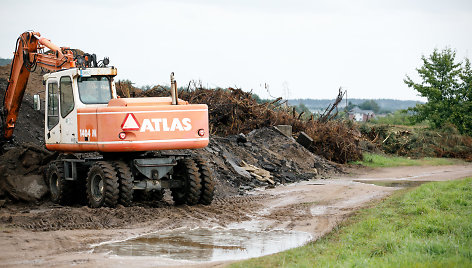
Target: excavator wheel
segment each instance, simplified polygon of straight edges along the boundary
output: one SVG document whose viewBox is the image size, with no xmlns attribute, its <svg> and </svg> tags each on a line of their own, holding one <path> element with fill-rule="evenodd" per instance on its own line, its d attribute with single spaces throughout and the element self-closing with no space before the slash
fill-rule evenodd
<svg viewBox="0 0 472 268">
<path fill-rule="evenodd" d="M 131 206 L 133 198 L 133 178 L 130 167 L 123 161 L 115 161 L 113 163 L 118 178 L 119 190 L 119 194 L 118 203 L 124 206 Z"/>
<path fill-rule="evenodd" d="M 87 197 L 89 206 L 93 208 L 103 207 L 101 206 L 114 207 L 118 203 L 119 195 L 119 186 L 117 174 L 112 164 L 108 162 L 102 161 L 98 161 L 91 167 L 88 173 L 86 187 Z"/>
<path fill-rule="evenodd" d="M 201 184 L 199 170 L 196 164 L 193 160 L 189 159 L 181 159 L 178 163 L 174 168 L 174 179 L 181 180 L 185 183 L 183 188 L 174 188 L 171 193 L 174 201 L 175 205 L 180 205 L 186 203 L 189 205 L 194 205 L 198 204 L 200 198 L 201 192 Z"/>
<path fill-rule="evenodd" d="M 215 183 L 213 177 L 213 175 L 208 165 L 207 161 L 200 157 L 199 157 L 195 159 L 195 161 L 199 169 L 200 176 L 202 188 L 199 202 L 202 204 L 206 205 L 210 205 L 213 200 L 215 187 Z"/>
<path fill-rule="evenodd" d="M 70 202 L 72 194 L 72 188 L 69 181 L 65 180 L 64 172 L 64 168 L 62 163 L 51 163 L 49 166 L 47 176 L 50 191 L 51 195 L 51 200 L 56 203 L 64 205 Z"/>
</svg>

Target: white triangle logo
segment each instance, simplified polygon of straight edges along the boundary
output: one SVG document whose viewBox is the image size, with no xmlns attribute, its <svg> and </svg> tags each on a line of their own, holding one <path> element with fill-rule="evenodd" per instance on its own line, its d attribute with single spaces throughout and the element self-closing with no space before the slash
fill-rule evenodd
<svg viewBox="0 0 472 268">
<path fill-rule="evenodd" d="M 128 113 L 125 117 L 125 118 L 121 126 L 122 129 L 126 131 L 131 130 L 139 130 L 140 128 L 139 124 L 136 118 L 133 113 Z"/>
</svg>

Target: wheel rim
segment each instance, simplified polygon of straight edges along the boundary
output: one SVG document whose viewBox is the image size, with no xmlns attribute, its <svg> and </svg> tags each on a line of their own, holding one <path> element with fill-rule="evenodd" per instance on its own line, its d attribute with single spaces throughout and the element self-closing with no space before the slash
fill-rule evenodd
<svg viewBox="0 0 472 268">
<path fill-rule="evenodd" d="M 102 177 L 99 175 L 95 175 L 92 180 L 91 191 L 92 197 L 95 201 L 99 202 L 103 197 L 104 190 L 104 186 Z"/>
<path fill-rule="evenodd" d="M 50 179 L 50 189 L 51 193 L 53 196 L 57 196 L 58 195 L 59 181 L 57 173 L 52 173 Z"/>
</svg>

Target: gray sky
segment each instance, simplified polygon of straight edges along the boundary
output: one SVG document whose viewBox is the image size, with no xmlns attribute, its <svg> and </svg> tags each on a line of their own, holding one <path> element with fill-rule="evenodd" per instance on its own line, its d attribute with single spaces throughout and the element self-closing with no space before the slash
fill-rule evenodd
<svg viewBox="0 0 472 268">
<path fill-rule="evenodd" d="M 458 59 L 472 56 L 472 0 L 364 1 L 253 0 L 225 1 L 220 0 L 128 1 L 117 0 L 95 1 L 90 0 L 74 1 L 38 1 L 0 0 L 1 5 L 0 14 L 0 57 L 11 59 L 17 37 L 26 30 L 37 31 L 57 45 L 78 48 L 90 53 L 96 53 L 99 58 L 110 57 L 111 64 L 118 68 L 118 79 L 130 79 L 139 86 L 150 84 L 169 84 L 169 73 L 174 71 L 180 86 L 186 85 L 190 80 L 199 80 L 211 87 L 238 87 L 255 92 L 262 97 L 269 97 L 263 85 L 268 83 L 271 96 L 294 98 L 335 98 L 339 85 L 348 90 L 349 98 L 371 98 L 422 99 L 403 83 L 406 73 L 415 77 L 415 69 L 421 65 L 420 55 L 428 55 L 436 48 L 441 49 L 447 47 L 457 50 Z"/>
</svg>

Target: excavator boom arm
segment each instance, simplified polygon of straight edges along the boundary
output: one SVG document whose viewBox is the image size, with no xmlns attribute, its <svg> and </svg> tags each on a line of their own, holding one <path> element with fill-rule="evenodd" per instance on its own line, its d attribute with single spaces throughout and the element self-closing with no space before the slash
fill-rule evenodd
<svg viewBox="0 0 472 268">
<path fill-rule="evenodd" d="M 38 66 L 42 67 L 50 71 L 54 71 L 71 68 L 75 67 L 76 63 L 73 53 L 69 48 L 61 48 L 55 45 L 45 38 L 41 37 L 39 33 L 29 31 L 21 34 L 17 41 L 13 60 L 12 60 L 10 77 L 7 88 L 5 92 L 1 114 L 1 128 L 3 139 L 11 139 L 15 125 L 30 73 Z M 44 46 L 50 49 L 49 53 L 43 53 Z"/>
</svg>

